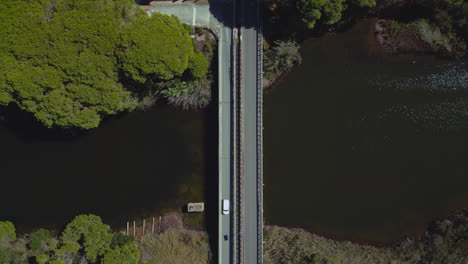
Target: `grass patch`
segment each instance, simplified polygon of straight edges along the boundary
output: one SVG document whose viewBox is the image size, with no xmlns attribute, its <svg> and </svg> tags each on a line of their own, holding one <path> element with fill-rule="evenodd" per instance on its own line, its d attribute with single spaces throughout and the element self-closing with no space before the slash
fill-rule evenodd
<svg viewBox="0 0 468 264">
<path fill-rule="evenodd" d="M 171 229 L 159 234 L 149 234 L 143 237 L 140 242 L 140 246 L 142 253 L 142 263 L 147 264 L 171 264 L 175 263 L 180 264 L 206 264 L 210 263 L 211 255 L 209 247 L 208 236 L 203 234 L 185 233 L 187 232 Z"/>
</svg>

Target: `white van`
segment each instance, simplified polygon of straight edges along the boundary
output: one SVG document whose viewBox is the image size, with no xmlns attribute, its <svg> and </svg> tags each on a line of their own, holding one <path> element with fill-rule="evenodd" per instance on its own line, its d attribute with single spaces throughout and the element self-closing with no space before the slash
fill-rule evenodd
<svg viewBox="0 0 468 264">
<path fill-rule="evenodd" d="M 222 214 L 227 215 L 229 214 L 230 206 L 229 200 L 222 200 Z"/>
</svg>

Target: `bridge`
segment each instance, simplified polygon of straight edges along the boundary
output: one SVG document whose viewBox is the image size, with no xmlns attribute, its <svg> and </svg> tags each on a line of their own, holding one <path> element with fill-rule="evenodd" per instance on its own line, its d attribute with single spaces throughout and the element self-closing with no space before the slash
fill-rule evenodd
<svg viewBox="0 0 468 264">
<path fill-rule="evenodd" d="M 263 110 L 262 57 L 263 41 L 261 31 L 260 10 L 258 0 L 241 0 L 239 4 L 238 27 L 239 37 L 237 62 L 239 82 L 237 86 L 238 90 L 238 103 L 235 107 L 238 111 L 238 123 L 239 128 L 234 135 L 239 141 L 237 150 L 239 159 L 237 164 L 238 168 L 237 174 L 239 190 L 238 194 L 239 208 L 239 231 L 244 235 L 239 240 L 238 264 L 263 263 L 263 166 Z"/>
<path fill-rule="evenodd" d="M 196 26 L 203 26 L 213 29 L 218 35 L 218 59 L 219 63 L 218 74 L 218 115 L 219 119 L 218 134 L 218 181 L 219 185 L 218 198 L 218 248 L 216 256 L 219 264 L 246 264 L 263 263 L 263 149 L 263 116 L 262 53 L 263 41 L 261 31 L 260 11 L 258 0 L 222 0 L 230 3 L 219 3 L 218 7 L 222 12 L 217 12 L 215 8 L 205 5 L 196 5 L 189 2 L 181 5 L 156 6 L 148 9 L 147 13 L 158 12 L 165 14 L 178 16 L 182 22 Z M 230 214 L 222 214 L 222 200 L 230 200 Z"/>
</svg>

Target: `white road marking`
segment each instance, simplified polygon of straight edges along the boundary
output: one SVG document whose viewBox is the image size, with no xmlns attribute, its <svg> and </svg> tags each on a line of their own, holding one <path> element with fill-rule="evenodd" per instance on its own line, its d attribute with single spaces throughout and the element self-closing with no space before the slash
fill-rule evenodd
<svg viewBox="0 0 468 264">
<path fill-rule="evenodd" d="M 196 8 L 197 7 L 193 6 L 193 23 L 192 21 L 193 26 L 195 26 L 196 18 Z"/>
</svg>

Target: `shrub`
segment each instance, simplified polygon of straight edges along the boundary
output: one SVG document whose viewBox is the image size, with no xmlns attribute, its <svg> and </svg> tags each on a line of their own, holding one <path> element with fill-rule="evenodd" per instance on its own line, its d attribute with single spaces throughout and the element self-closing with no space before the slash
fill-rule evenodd
<svg viewBox="0 0 468 264">
<path fill-rule="evenodd" d="M 137 108 L 138 110 L 145 111 L 149 110 L 152 106 L 154 106 L 157 101 L 157 97 L 154 95 L 150 94 L 148 95 L 143 97 L 139 102 Z"/>
<path fill-rule="evenodd" d="M 436 52 L 444 52 L 450 54 L 457 55 L 461 53 L 462 56 L 465 52 L 466 48 L 466 43 L 455 35 L 455 33 L 451 31 L 446 32 L 445 34 L 441 31 L 439 27 L 431 24 L 425 19 L 420 19 L 414 23 L 422 39 L 431 46 L 432 49 Z"/>
<path fill-rule="evenodd" d="M 188 69 L 190 73 L 193 78 L 204 78 L 206 75 L 208 71 L 209 67 L 209 62 L 202 53 L 197 52 L 192 55 L 189 61 Z"/>
<path fill-rule="evenodd" d="M 140 242 L 140 246 L 143 252 L 154 257 L 146 262 L 148 264 L 171 264 L 175 263 L 180 264 L 206 264 L 210 263 L 210 253 L 207 235 L 184 234 L 180 231 L 170 229 L 160 234 L 149 234 L 143 237 Z"/>
<path fill-rule="evenodd" d="M 264 70 L 268 77 L 272 75 L 276 76 L 289 71 L 296 65 L 300 64 L 302 60 L 301 55 L 299 51 L 299 46 L 295 42 L 291 41 L 275 41 L 273 47 L 265 54 L 264 59 Z"/>
<path fill-rule="evenodd" d="M 212 58 L 214 54 L 212 53 L 214 52 L 211 43 L 207 42 L 205 42 L 203 47 L 203 51 L 206 56 L 206 57 L 211 58 Z"/>
<path fill-rule="evenodd" d="M 204 79 L 188 82 L 177 80 L 173 80 L 165 84 L 163 88 L 166 89 L 161 92 L 166 99 L 167 99 L 169 103 L 177 107 L 179 107 L 185 110 L 192 109 L 198 109 L 206 107 L 210 103 L 211 99 L 211 84 L 208 80 Z"/>
</svg>

